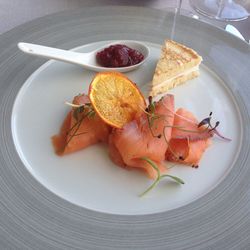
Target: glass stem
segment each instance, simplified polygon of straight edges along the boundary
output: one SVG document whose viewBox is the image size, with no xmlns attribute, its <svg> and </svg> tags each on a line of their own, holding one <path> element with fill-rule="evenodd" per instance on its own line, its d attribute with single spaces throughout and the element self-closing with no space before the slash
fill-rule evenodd
<svg viewBox="0 0 250 250">
<path fill-rule="evenodd" d="M 177 16 L 181 15 L 180 14 L 181 7 L 182 3 L 182 0 L 177 0 L 178 2 L 177 8 L 175 8 L 174 18 L 171 34 L 171 40 L 174 40 L 175 29 L 176 25 Z"/>
<path fill-rule="evenodd" d="M 218 17 L 216 18 L 221 18 L 221 15 L 225 5 L 225 0 L 219 0 L 218 3 L 218 7 L 219 5 L 218 11 L 216 16 Z"/>
</svg>

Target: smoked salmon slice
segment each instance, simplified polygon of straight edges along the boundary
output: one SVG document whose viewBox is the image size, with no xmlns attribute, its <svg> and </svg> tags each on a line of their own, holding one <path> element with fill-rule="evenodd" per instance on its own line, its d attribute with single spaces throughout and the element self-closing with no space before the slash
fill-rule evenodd
<svg viewBox="0 0 250 250">
<path fill-rule="evenodd" d="M 174 95 L 167 95 L 159 101 L 153 104 L 154 113 L 138 113 L 134 120 L 128 123 L 122 129 L 113 129 L 109 137 L 109 154 L 114 163 L 124 167 L 128 169 L 137 168 L 145 171 L 150 178 L 155 179 L 157 176 L 157 172 L 149 163 L 141 158 L 146 157 L 155 162 L 158 166 L 161 173 L 166 171 L 163 161 L 165 160 L 165 155 L 171 135 L 172 127 L 174 119 Z"/>
<path fill-rule="evenodd" d="M 191 141 L 195 141 L 212 137 L 214 133 L 214 132 L 209 130 L 204 126 L 202 126 L 198 127 L 199 123 L 198 121 L 193 114 L 189 111 L 183 108 L 180 108 L 176 111 L 174 121 L 174 126 L 173 126 L 171 138 L 176 139 L 184 139 L 188 138 Z"/>
<path fill-rule="evenodd" d="M 172 131 L 172 134 L 168 149 L 166 152 L 166 160 L 173 162 L 178 162 L 184 164 L 190 165 L 194 167 L 198 167 L 198 165 L 203 154 L 207 148 L 211 143 L 209 138 L 213 136 L 213 131 L 210 130 L 203 126 L 198 127 L 198 122 L 192 113 L 182 108 L 177 110 L 174 119 L 174 123 Z"/>
<path fill-rule="evenodd" d="M 59 134 L 55 135 L 52 138 L 51 137 L 55 152 L 59 155 L 63 155 L 77 151 L 87 147 L 98 142 L 107 142 L 110 131 L 110 127 L 102 121 L 98 115 L 94 112 L 91 106 L 88 96 L 83 94 L 76 96 L 73 100 L 73 104 L 76 105 L 67 115 L 61 127 Z"/>
<path fill-rule="evenodd" d="M 169 147 L 166 153 L 166 160 L 173 162 L 178 162 L 182 164 L 190 165 L 193 167 L 197 168 L 204 152 L 209 146 L 211 144 L 210 139 L 204 139 L 197 141 L 190 141 L 187 139 L 171 139 L 169 145 Z"/>
<path fill-rule="evenodd" d="M 191 112 L 182 108 L 174 112 L 174 96 L 169 94 L 160 99 L 157 103 L 151 101 L 147 109 L 138 111 L 134 119 L 122 128 L 112 128 L 106 124 L 95 112 L 87 95 L 82 94 L 74 97 L 71 110 L 67 115 L 61 127 L 59 134 L 55 135 L 51 138 L 56 154 L 63 155 L 77 151 L 99 142 L 107 142 L 109 147 L 109 155 L 111 159 L 115 164 L 127 169 L 136 169 L 143 170 L 151 179 L 156 179 L 159 173 L 145 159 L 149 159 L 157 165 L 161 174 L 167 171 L 163 163 L 166 160 L 172 162 L 176 162 L 197 167 L 204 152 L 210 146 L 211 142 L 210 138 L 214 135 L 214 131 L 211 127 L 206 127 L 206 122 L 200 123 Z M 210 117 L 203 120 L 210 119 Z"/>
</svg>

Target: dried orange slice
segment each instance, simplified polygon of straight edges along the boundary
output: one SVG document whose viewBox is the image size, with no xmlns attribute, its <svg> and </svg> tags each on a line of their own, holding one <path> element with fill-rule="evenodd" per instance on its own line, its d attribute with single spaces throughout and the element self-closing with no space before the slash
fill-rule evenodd
<svg viewBox="0 0 250 250">
<path fill-rule="evenodd" d="M 116 72 L 101 72 L 96 75 L 92 81 L 89 88 L 89 97 L 92 104 L 94 108 L 97 113 L 103 120 L 105 122 L 113 127 L 121 128 L 128 122 L 132 120 L 137 112 L 141 112 L 141 108 L 145 108 L 146 105 L 145 100 L 142 94 L 136 85 L 124 75 L 120 73 Z"/>
</svg>

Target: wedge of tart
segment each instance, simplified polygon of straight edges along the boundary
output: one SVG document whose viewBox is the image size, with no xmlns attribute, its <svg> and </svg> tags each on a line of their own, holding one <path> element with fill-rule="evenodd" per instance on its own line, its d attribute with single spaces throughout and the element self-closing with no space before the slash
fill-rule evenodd
<svg viewBox="0 0 250 250">
<path fill-rule="evenodd" d="M 202 60 L 202 57 L 198 55 L 198 53 L 192 49 L 185 46 L 181 44 L 171 40 L 166 40 L 164 45 L 162 48 L 161 55 L 156 67 L 152 82 L 150 94 L 151 96 L 155 96 L 159 94 L 164 93 L 173 88 L 185 82 L 198 76 L 199 74 L 199 66 Z"/>
</svg>

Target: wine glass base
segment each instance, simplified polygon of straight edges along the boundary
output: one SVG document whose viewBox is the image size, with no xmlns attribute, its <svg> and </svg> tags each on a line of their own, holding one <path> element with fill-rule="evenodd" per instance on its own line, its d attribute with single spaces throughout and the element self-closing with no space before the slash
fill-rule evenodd
<svg viewBox="0 0 250 250">
<path fill-rule="evenodd" d="M 240 21 L 245 19 L 249 17 L 249 13 L 245 7 L 239 4 L 237 4 L 233 1 L 224 0 L 189 0 L 190 4 L 194 10 L 200 14 L 209 18 L 224 21 Z"/>
</svg>

